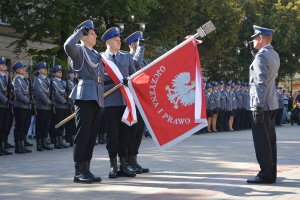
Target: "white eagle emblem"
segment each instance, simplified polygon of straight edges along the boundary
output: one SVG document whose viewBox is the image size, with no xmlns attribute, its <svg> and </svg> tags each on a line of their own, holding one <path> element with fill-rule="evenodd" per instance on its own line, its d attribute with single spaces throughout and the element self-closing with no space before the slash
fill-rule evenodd
<svg viewBox="0 0 300 200">
<path fill-rule="evenodd" d="M 168 92 L 167 97 L 168 95 L 168 100 L 173 104 L 175 109 L 178 109 L 178 102 L 180 102 L 184 107 L 189 106 L 195 103 L 195 81 L 190 82 L 190 73 L 188 72 L 183 72 L 179 74 L 175 76 L 175 77 L 172 81 L 173 88 L 171 88 L 168 84 L 165 88 Z"/>
</svg>

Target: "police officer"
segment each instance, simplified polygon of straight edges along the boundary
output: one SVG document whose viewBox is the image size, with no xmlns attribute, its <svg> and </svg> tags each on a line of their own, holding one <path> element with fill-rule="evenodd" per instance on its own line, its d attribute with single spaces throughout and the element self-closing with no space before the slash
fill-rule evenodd
<svg viewBox="0 0 300 200">
<path fill-rule="evenodd" d="M 234 90 L 236 101 L 237 108 L 236 111 L 233 124 L 233 128 L 236 130 L 240 130 L 240 126 L 242 113 L 243 102 L 241 88 L 241 81 L 238 80 L 235 85 L 235 90 Z"/>
<path fill-rule="evenodd" d="M 22 62 L 17 62 L 13 65 L 13 69 L 17 74 L 13 81 L 14 91 L 15 96 L 14 101 L 14 106 L 15 126 L 14 131 L 15 149 L 15 153 L 23 154 L 24 153 L 31 153 L 32 151 L 26 148 L 24 142 L 26 138 L 28 128 L 29 128 L 31 118 L 31 114 L 30 110 L 32 102 L 29 98 L 29 83 L 25 76 L 26 75 L 26 71 L 25 67 Z"/>
<path fill-rule="evenodd" d="M 12 153 L 6 150 L 4 144 L 6 140 L 6 135 L 8 128 L 9 130 L 9 125 L 8 116 L 10 115 L 9 104 L 12 103 L 10 99 L 7 98 L 7 92 L 8 81 L 7 72 L 6 59 L 2 58 L 0 58 L 0 156 L 5 155 L 11 155 Z"/>
<path fill-rule="evenodd" d="M 226 102 L 224 86 L 224 81 L 219 81 L 218 83 L 219 87 L 220 99 L 220 105 L 221 103 L 220 109 L 218 114 L 217 123 L 217 130 L 221 132 L 225 130 L 226 130 L 225 113 L 226 106 Z"/>
<path fill-rule="evenodd" d="M 52 117 L 51 130 L 54 137 L 54 148 L 57 149 L 67 148 L 70 147 L 63 142 L 64 132 L 64 126 L 58 127 L 60 128 L 55 128 L 55 124 L 59 123 L 61 121 L 66 118 L 67 114 L 68 102 L 66 99 L 67 94 L 66 91 L 66 82 L 61 79 L 62 77 L 62 66 L 58 65 L 54 67 L 52 71 L 54 75 L 53 83 L 54 95 L 54 101 L 55 113 Z"/>
<path fill-rule="evenodd" d="M 276 96 L 275 81 L 280 65 L 280 59 L 278 53 L 273 48 L 271 44 L 273 30 L 257 26 L 253 26 L 255 33 L 253 36 L 253 45 L 258 51 L 250 67 L 250 107 L 253 112 L 252 131 L 254 144 L 257 160 L 260 166 L 260 171 L 254 178 L 246 180 L 249 183 L 272 183 L 276 182 L 277 172 L 277 157 L 276 138 L 275 123 L 276 109 L 278 109 L 278 102 Z"/>
<path fill-rule="evenodd" d="M 72 100 L 73 99 L 68 98 L 69 95 L 75 86 L 75 82 L 77 84 L 75 71 L 72 69 L 71 68 L 68 72 L 68 75 L 66 81 L 66 91 L 68 103 L 68 112 L 67 110 L 68 115 L 71 115 L 74 111 L 74 104 Z M 66 139 L 67 142 L 69 142 L 71 147 L 73 147 L 74 141 L 74 140 L 76 133 L 75 119 L 72 119 L 65 125 Z"/>
<path fill-rule="evenodd" d="M 213 88 L 212 95 L 214 99 L 214 110 L 212 120 L 212 130 L 213 132 L 217 132 L 218 131 L 216 126 L 217 124 L 217 119 L 219 112 L 220 108 L 221 108 L 220 91 L 218 89 L 218 84 L 217 82 L 213 82 L 212 85 Z"/>
<path fill-rule="evenodd" d="M 36 108 L 37 112 L 36 121 L 36 133 L 37 151 L 49 150 L 53 150 L 54 149 L 46 144 L 46 140 L 50 131 L 51 127 L 51 107 L 53 104 L 50 99 L 50 82 L 47 77 L 47 67 L 45 62 L 42 62 L 37 64 L 36 69 L 39 73 L 39 74 L 35 79 L 33 83 L 34 92 L 36 97 Z"/>
<path fill-rule="evenodd" d="M 73 159 L 75 163 L 75 175 L 73 181 L 77 183 L 87 183 L 100 182 L 101 178 L 93 175 L 90 170 L 90 163 L 92 158 L 97 132 L 100 128 L 100 123 L 104 106 L 103 89 L 103 79 L 104 67 L 101 59 L 101 55 L 95 50 L 93 48 L 96 43 L 97 34 L 95 33 L 93 21 L 89 20 L 86 20 L 76 27 L 73 34 L 68 38 L 64 45 L 65 52 L 71 59 L 73 64 L 72 68 L 78 75 L 78 82 L 73 89 L 69 97 L 74 100 L 75 108 L 76 133 L 73 150 Z M 81 44 L 78 44 L 79 40 Z"/>
<path fill-rule="evenodd" d="M 276 87 L 277 91 L 276 94 L 278 102 L 278 105 L 279 107 L 277 111 L 276 118 L 276 125 L 281 126 L 282 126 L 282 122 L 281 124 L 282 120 L 283 113 L 284 103 L 284 96 L 282 92 L 283 87 L 282 86 L 278 86 Z"/>
<path fill-rule="evenodd" d="M 127 161 L 128 151 L 128 146 L 131 132 L 131 128 L 127 125 L 121 121 L 121 119 L 126 107 L 126 103 L 119 89 L 113 93 L 105 98 L 105 111 L 104 109 L 105 122 L 107 130 L 107 145 L 106 147 L 109 155 L 111 168 L 109 174 L 109 178 L 117 178 L 119 175 L 124 176 L 132 177 L 137 176 L 133 170 L 129 165 Z M 105 43 L 107 47 L 106 51 L 102 54 L 106 59 L 112 61 L 117 66 L 123 77 L 127 77 L 135 72 L 135 67 L 133 59 L 129 52 L 120 51 L 121 44 L 120 31 L 118 27 L 113 27 L 109 29 L 102 35 L 101 40 Z M 113 82 L 108 75 L 105 75 L 104 80 L 104 86 L 105 92 L 115 86 Z M 117 156 L 121 157 L 120 158 L 120 170 L 118 174 Z"/>
<path fill-rule="evenodd" d="M 137 174 L 142 173 L 148 173 L 150 169 L 144 168 L 139 164 L 138 165 L 137 158 L 138 150 L 140 146 L 142 138 L 144 132 L 145 124 L 138 109 L 136 109 L 137 111 L 137 123 L 132 126 L 133 130 L 133 132 L 131 136 L 128 153 L 128 162 Z M 135 65 L 135 70 L 137 71 L 141 69 L 146 66 L 147 63 L 144 60 L 145 42 L 143 38 L 143 34 L 141 31 L 137 31 L 129 35 L 125 40 L 125 41 L 129 46 L 131 56 L 132 55 Z"/>
<path fill-rule="evenodd" d="M 207 118 L 208 125 L 207 128 L 207 132 L 210 133 L 212 132 L 212 118 L 214 113 L 215 105 L 214 98 L 212 92 L 212 85 L 209 83 L 207 83 L 206 86 L 206 90 L 207 92 L 205 93 L 206 99 Z"/>
<path fill-rule="evenodd" d="M 224 119 L 225 125 L 224 127 L 226 131 L 230 131 L 229 127 L 229 123 L 232 110 L 232 95 L 230 91 L 231 86 L 231 82 L 226 82 L 225 86 L 227 87 L 224 89 L 225 99 L 225 114 Z"/>
<path fill-rule="evenodd" d="M 234 121 L 237 116 L 237 99 L 235 89 L 236 91 L 235 84 L 236 83 L 231 83 L 231 88 L 230 92 L 231 96 L 231 104 L 232 110 L 230 115 L 229 124 L 229 131 L 234 131 L 233 126 Z"/>
</svg>

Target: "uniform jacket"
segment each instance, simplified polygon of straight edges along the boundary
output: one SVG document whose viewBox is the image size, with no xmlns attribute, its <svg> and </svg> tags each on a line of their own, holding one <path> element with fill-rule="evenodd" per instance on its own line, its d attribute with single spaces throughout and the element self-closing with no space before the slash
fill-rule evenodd
<svg viewBox="0 0 300 200">
<path fill-rule="evenodd" d="M 282 92 L 276 92 L 276 94 L 278 101 L 278 106 L 279 108 L 283 108 L 284 106 L 284 94 L 283 96 Z"/>
<path fill-rule="evenodd" d="M 230 91 L 226 89 L 224 89 L 224 92 L 226 101 L 225 110 L 228 111 L 232 111 L 232 95 Z"/>
<path fill-rule="evenodd" d="M 220 91 L 219 89 L 220 95 L 220 99 L 221 105 L 220 109 L 223 110 L 227 109 L 226 108 L 226 100 L 225 93 L 225 89 L 221 89 Z"/>
<path fill-rule="evenodd" d="M 83 36 L 82 30 L 78 30 L 78 31 L 71 35 L 67 40 L 64 45 L 65 52 L 71 59 L 73 63 L 72 67 L 74 71 L 78 73 L 78 82 L 73 89 L 69 97 L 75 100 L 93 100 L 97 101 L 97 102 L 100 107 L 104 107 L 104 102 L 103 93 L 104 91 L 103 84 L 104 66 L 102 62 L 101 56 L 98 52 L 83 45 L 78 43 Z"/>
<path fill-rule="evenodd" d="M 66 98 L 66 85 L 64 80 L 54 78 L 53 81 L 54 91 L 54 104 L 55 108 L 66 109 L 68 107 L 66 103 L 67 103 Z"/>
<path fill-rule="evenodd" d="M 8 102 L 7 104 L 8 99 L 6 95 L 7 95 L 7 87 L 8 81 L 7 83 L 7 78 L 5 79 L 4 75 L 0 73 L 0 107 L 3 108 L 8 108 Z"/>
<path fill-rule="evenodd" d="M 212 91 L 211 93 L 207 92 L 206 100 L 206 104 L 207 110 L 214 110 L 215 108 L 215 104 L 213 95 Z"/>
<path fill-rule="evenodd" d="M 242 109 L 243 107 L 243 95 L 242 97 L 243 93 L 242 95 L 243 91 L 240 89 L 235 89 L 234 91 L 236 99 L 237 110 L 238 109 Z"/>
<path fill-rule="evenodd" d="M 221 107 L 220 93 L 219 90 L 214 90 L 212 93 L 212 95 L 214 99 L 214 105 L 215 103 L 214 108 L 216 109 L 220 109 Z"/>
<path fill-rule="evenodd" d="M 232 110 L 236 110 L 237 108 L 237 99 L 235 90 L 237 89 L 233 90 L 235 91 L 231 91 L 231 105 L 232 103 L 231 107 L 232 105 Z"/>
<path fill-rule="evenodd" d="M 280 59 L 278 54 L 271 45 L 266 45 L 259 50 L 250 66 L 250 77 L 249 81 L 250 85 L 250 106 L 252 111 L 256 107 L 261 107 L 265 110 L 274 110 L 278 109 L 278 103 L 276 95 L 275 81 L 280 65 Z"/>
<path fill-rule="evenodd" d="M 49 91 L 50 85 L 50 81 L 46 78 L 40 75 L 34 79 L 33 86 L 34 91 L 36 98 L 36 109 L 49 110 L 51 109 L 50 90 Z"/>
<path fill-rule="evenodd" d="M 17 75 L 13 80 L 12 83 L 14 87 L 14 107 L 22 108 L 26 109 L 30 109 L 31 105 L 30 106 L 29 89 L 29 84 L 28 80 L 27 80 L 21 76 Z"/>
<path fill-rule="evenodd" d="M 102 56 L 111 61 L 115 63 L 124 78 L 129 76 L 135 72 L 135 65 L 132 56 L 129 52 L 122 51 L 118 51 L 115 56 L 115 62 L 113 56 L 109 51 L 105 51 L 107 52 L 102 53 Z M 105 107 L 126 105 L 126 103 L 120 91 L 121 90 L 117 90 L 105 98 L 104 103 Z M 104 76 L 104 90 L 105 92 L 114 87 L 115 85 L 111 79 L 106 73 Z"/>
</svg>

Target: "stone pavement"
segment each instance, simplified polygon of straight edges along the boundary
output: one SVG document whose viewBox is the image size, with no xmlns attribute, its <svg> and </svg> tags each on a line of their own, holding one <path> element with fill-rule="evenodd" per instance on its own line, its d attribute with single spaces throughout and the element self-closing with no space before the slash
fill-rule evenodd
<svg viewBox="0 0 300 200">
<path fill-rule="evenodd" d="M 135 178 L 128 178 L 108 179 L 109 163 L 106 150 L 104 145 L 95 145 L 94 157 L 91 166 L 93 174 L 102 176 L 103 182 L 96 184 L 86 185 L 73 183 L 72 180 L 74 171 L 72 161 L 72 149 L 58 150 L 43 152 L 38 152 L 34 149 L 32 154 L 5 156 L 0 157 L 0 200 L 24 199 L 29 200 L 55 199 L 64 200 L 72 199 L 123 200 L 150 200 L 154 199 L 169 200 L 230 199 L 289 199 L 293 200 L 300 199 L 300 126 L 287 126 L 277 127 L 278 149 L 278 180 L 276 184 L 252 185 L 246 183 L 246 179 L 255 175 L 259 169 L 255 157 L 251 131 L 243 131 L 194 135 L 175 146 L 162 152 L 158 151 L 151 139 L 147 138 L 143 139 L 139 158 L 142 165 L 151 168 L 151 173 L 139 175 Z"/>
</svg>

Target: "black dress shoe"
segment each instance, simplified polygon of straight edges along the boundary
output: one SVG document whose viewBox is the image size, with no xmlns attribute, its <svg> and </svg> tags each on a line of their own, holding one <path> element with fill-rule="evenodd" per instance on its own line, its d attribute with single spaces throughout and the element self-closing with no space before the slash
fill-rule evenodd
<svg viewBox="0 0 300 200">
<path fill-rule="evenodd" d="M 259 177 L 260 176 L 254 176 L 256 177 L 247 180 L 247 183 L 262 184 L 268 184 L 275 183 L 275 181 L 267 180 L 265 180 Z"/>
<path fill-rule="evenodd" d="M 101 182 L 102 181 L 101 177 L 97 177 L 93 175 L 95 174 L 93 174 L 89 171 L 87 171 L 87 173 L 90 179 L 94 182 Z"/>
<path fill-rule="evenodd" d="M 2 153 L 4 155 L 12 155 L 13 153 L 6 150 L 7 149 L 1 148 L 0 149 L 0 153 Z"/>
<path fill-rule="evenodd" d="M 33 144 L 29 143 L 26 139 L 24 142 L 24 146 L 33 146 Z"/>
<path fill-rule="evenodd" d="M 5 142 L 4 147 L 5 149 L 14 148 L 15 148 L 15 146 L 7 142 Z"/>
</svg>

